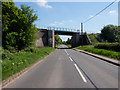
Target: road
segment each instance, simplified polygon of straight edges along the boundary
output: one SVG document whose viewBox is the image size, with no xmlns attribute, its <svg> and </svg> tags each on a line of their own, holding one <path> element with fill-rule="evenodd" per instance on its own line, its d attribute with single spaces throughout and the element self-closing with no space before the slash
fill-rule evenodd
<svg viewBox="0 0 120 90">
<path fill-rule="evenodd" d="M 97 88 L 118 88 L 118 67 L 109 63 L 106 62 L 93 57 L 67 48 L 67 46 L 63 45 L 61 45 L 58 49 L 47 57 L 34 67 L 32 68 L 27 72 L 22 75 L 18 78 L 13 81 L 13 82 L 9 84 L 4 88 Z"/>
</svg>

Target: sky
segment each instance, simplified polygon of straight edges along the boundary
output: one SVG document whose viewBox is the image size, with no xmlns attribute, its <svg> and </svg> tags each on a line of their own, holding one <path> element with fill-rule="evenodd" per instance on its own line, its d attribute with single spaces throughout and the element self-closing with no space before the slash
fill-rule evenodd
<svg viewBox="0 0 120 90">
<path fill-rule="evenodd" d="M 111 3 L 112 2 L 48 2 L 45 0 L 40 0 L 43 2 L 15 2 L 15 5 L 20 8 L 20 5 L 23 4 L 27 6 L 30 6 L 35 12 L 38 16 L 38 20 L 33 23 L 37 25 L 35 26 L 39 28 L 51 26 L 54 27 L 59 27 L 75 29 L 80 29 L 80 23 L 85 21 L 91 17 L 92 17 L 101 10 Z M 104 26 L 109 24 L 118 25 L 118 2 L 116 2 L 100 14 L 94 18 L 89 21 L 85 23 L 83 23 L 84 29 L 85 32 L 90 33 L 100 33 L 101 30 Z M 64 42 L 65 41 L 68 39 L 66 38 L 70 38 L 70 36 L 60 36 Z"/>
</svg>

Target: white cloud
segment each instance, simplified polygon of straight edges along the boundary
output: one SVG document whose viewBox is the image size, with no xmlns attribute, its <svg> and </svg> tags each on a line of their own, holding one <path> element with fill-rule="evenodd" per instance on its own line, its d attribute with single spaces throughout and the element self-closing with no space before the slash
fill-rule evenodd
<svg viewBox="0 0 120 90">
<path fill-rule="evenodd" d="M 53 26 L 57 26 L 64 25 L 64 23 L 62 22 L 55 22 L 49 25 Z"/>
<path fill-rule="evenodd" d="M 110 13 L 108 14 L 117 14 L 116 10 L 112 10 L 108 12 Z"/>
<path fill-rule="evenodd" d="M 72 23 L 74 21 L 72 20 L 64 20 L 59 22 L 54 21 L 56 22 L 50 24 L 50 26 L 62 26 L 68 23 Z"/>
<path fill-rule="evenodd" d="M 37 0 L 37 3 L 40 7 L 51 8 L 53 7 L 47 4 L 48 2 L 45 0 Z"/>
</svg>

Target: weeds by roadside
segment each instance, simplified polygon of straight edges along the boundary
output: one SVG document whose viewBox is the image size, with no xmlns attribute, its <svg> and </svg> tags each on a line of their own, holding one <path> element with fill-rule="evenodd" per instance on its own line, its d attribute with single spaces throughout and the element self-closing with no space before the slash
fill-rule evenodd
<svg viewBox="0 0 120 90">
<path fill-rule="evenodd" d="M 53 51 L 56 49 L 49 47 L 38 48 L 30 47 L 31 48 L 27 48 L 21 51 L 13 53 L 11 53 L 7 50 L 3 50 L 2 60 L 0 60 L 2 63 L 2 80 L 4 80 L 8 78 L 10 76 L 18 72 L 19 72 L 32 64 L 38 61 L 39 60 L 43 59 L 44 57 L 48 55 Z"/>
</svg>

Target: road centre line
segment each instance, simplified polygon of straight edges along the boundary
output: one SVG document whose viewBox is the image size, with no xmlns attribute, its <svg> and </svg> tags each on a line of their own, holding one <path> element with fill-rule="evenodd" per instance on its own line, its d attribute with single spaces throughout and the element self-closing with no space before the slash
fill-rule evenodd
<svg viewBox="0 0 120 90">
<path fill-rule="evenodd" d="M 80 70 L 76 64 L 74 64 L 75 67 L 82 78 L 85 83 L 87 83 L 87 81 L 83 75 Z"/>
<path fill-rule="evenodd" d="M 85 83 L 87 83 L 87 81 L 83 75 L 79 68 L 75 63 L 74 65 L 77 70 L 79 74 L 82 78 Z M 74 60 L 70 57 L 68 58 L 72 61 Z M 66 50 L 65 48 L 65 51 L 68 56 L 69 55 Z"/>
<path fill-rule="evenodd" d="M 71 57 L 68 58 L 72 61 L 73 61 Z"/>
<path fill-rule="evenodd" d="M 69 55 L 66 50 L 65 48 L 65 51 L 68 56 Z"/>
</svg>

